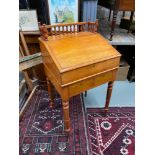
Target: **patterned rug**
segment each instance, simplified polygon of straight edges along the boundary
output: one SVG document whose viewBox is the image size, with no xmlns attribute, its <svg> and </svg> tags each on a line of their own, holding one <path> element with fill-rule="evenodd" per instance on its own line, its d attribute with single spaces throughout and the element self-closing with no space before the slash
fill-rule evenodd
<svg viewBox="0 0 155 155">
<path fill-rule="evenodd" d="M 103 109 L 97 108 L 88 108 L 87 111 L 87 128 L 89 144 L 89 154 L 94 155 L 134 155 L 135 153 L 135 129 L 134 131 L 135 120 L 134 116 L 135 116 L 134 112 L 134 108 L 110 108 L 109 112 L 105 118 L 103 114 Z"/>
<path fill-rule="evenodd" d="M 77 155 L 87 155 L 86 133 L 83 103 L 81 101 L 80 95 L 71 98 L 70 103 L 70 111 L 71 125 L 72 129 L 69 135 L 63 132 L 64 127 L 63 122 L 63 114 L 62 110 L 61 99 L 59 98 L 56 99 L 55 102 L 56 107 L 52 109 L 49 108 L 49 104 L 50 100 L 46 89 L 42 86 L 38 86 L 32 95 L 31 99 L 29 101 L 29 105 L 22 118 L 20 122 L 19 131 L 19 143 L 20 147 L 19 149 L 20 155 Z"/>
</svg>

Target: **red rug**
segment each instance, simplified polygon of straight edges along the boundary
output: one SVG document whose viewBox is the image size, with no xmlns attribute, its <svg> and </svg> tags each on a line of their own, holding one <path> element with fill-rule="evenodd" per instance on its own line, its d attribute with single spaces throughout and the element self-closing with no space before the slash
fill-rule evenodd
<svg viewBox="0 0 155 155">
<path fill-rule="evenodd" d="M 135 119 L 134 108 L 110 108 L 109 112 L 105 118 L 103 114 L 103 109 L 97 108 L 88 108 L 87 111 L 87 128 L 89 144 L 89 154 L 94 155 L 134 155 L 135 153 L 135 132 L 134 128 L 135 124 Z"/>
<path fill-rule="evenodd" d="M 32 95 L 31 99 L 29 101 L 29 105 L 26 110 L 20 122 L 20 130 L 19 137 L 20 135 L 19 143 L 20 147 L 19 149 L 20 155 L 134 155 L 135 149 L 134 111 L 134 108 L 110 108 L 109 112 L 106 118 L 103 114 L 103 109 L 97 108 L 88 108 L 86 113 L 84 115 L 84 106 L 79 95 L 70 99 L 70 111 L 71 125 L 72 129 L 69 135 L 63 132 L 64 125 L 63 124 L 63 115 L 61 101 L 59 96 L 55 101 L 56 108 L 50 109 L 49 106 L 49 97 L 47 91 L 44 86 L 38 86 Z"/>
<path fill-rule="evenodd" d="M 86 130 L 84 122 L 85 121 L 84 114 L 83 104 L 81 101 L 80 95 L 73 97 L 70 101 L 70 111 L 71 125 L 72 129 L 69 135 L 63 132 L 64 125 L 63 124 L 63 114 L 62 110 L 61 99 L 57 98 L 55 101 L 56 108 L 50 109 L 49 104 L 50 100 L 46 89 L 42 86 L 38 86 L 34 93 L 29 101 L 29 105 L 22 118 L 20 122 L 20 129 L 19 138 L 20 136 L 19 143 L 20 147 L 19 149 L 20 155 L 85 155 L 89 153 L 87 153 L 86 134 Z"/>
</svg>

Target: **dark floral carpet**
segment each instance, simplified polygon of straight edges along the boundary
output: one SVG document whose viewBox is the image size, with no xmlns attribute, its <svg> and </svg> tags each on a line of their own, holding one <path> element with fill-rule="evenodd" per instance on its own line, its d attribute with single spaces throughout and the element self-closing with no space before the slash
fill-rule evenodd
<svg viewBox="0 0 155 155">
<path fill-rule="evenodd" d="M 19 143 L 20 146 L 19 151 L 20 155 L 78 155 L 87 154 L 86 139 L 84 119 L 84 111 L 80 96 L 80 95 L 71 98 L 70 103 L 70 111 L 71 125 L 72 129 L 69 135 L 63 132 L 64 126 L 63 119 L 63 115 L 61 103 L 61 99 L 59 98 L 56 99 L 55 102 L 56 107 L 52 109 L 48 106 L 50 102 L 47 90 L 42 86 L 38 86 L 34 92 L 29 102 L 28 107 L 25 112 L 20 122 Z"/>
<path fill-rule="evenodd" d="M 106 117 L 103 114 L 103 109 L 97 108 L 88 108 L 87 111 L 87 127 L 89 143 L 89 154 L 94 155 L 134 155 L 135 153 L 135 127 L 134 129 L 135 123 L 135 117 L 134 108 L 110 108 L 109 112 Z"/>
<path fill-rule="evenodd" d="M 56 97 L 55 102 L 55 106 L 52 110 L 49 106 L 50 100 L 45 86 L 38 86 L 30 98 L 29 103 L 22 118 L 21 118 L 19 126 L 19 154 L 22 155 L 134 155 L 135 149 L 135 133 L 134 126 L 135 122 L 134 115 L 134 108 L 110 108 L 106 118 L 103 113 L 103 108 L 87 108 L 85 112 L 83 103 L 80 94 L 70 99 L 70 105 L 71 131 L 69 135 L 63 132 L 64 127 L 63 122 L 63 114 L 62 109 L 61 100 L 59 96 Z"/>
</svg>

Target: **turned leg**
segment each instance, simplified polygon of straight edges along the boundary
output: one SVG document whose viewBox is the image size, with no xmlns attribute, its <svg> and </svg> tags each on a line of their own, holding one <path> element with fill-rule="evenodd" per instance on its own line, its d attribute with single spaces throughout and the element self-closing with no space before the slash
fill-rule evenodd
<svg viewBox="0 0 155 155">
<path fill-rule="evenodd" d="M 116 10 L 114 10 L 113 13 L 112 25 L 111 26 L 110 39 L 109 39 L 111 42 L 114 34 L 114 30 L 116 22 L 117 16 L 118 11 Z"/>
<path fill-rule="evenodd" d="M 110 9 L 108 21 L 110 21 L 111 13 L 111 9 Z"/>
<path fill-rule="evenodd" d="M 131 27 L 134 15 L 134 11 L 132 11 L 130 17 L 129 25 L 128 34 L 130 31 L 130 27 Z"/>
<path fill-rule="evenodd" d="M 111 96 L 113 87 L 114 81 L 112 81 L 108 83 L 108 87 L 107 92 L 106 101 L 104 110 L 105 114 L 107 113 L 109 106 Z"/>
<path fill-rule="evenodd" d="M 125 17 L 125 11 L 123 11 L 123 13 L 122 17 Z"/>
<path fill-rule="evenodd" d="M 70 122 L 69 109 L 69 101 L 62 101 L 63 108 L 63 112 L 64 120 L 65 131 L 68 132 L 70 131 Z"/>
<path fill-rule="evenodd" d="M 48 92 L 51 100 L 50 104 L 50 108 L 52 108 L 54 104 L 54 94 L 53 89 L 50 82 L 48 78 L 46 78 L 48 88 Z"/>
</svg>

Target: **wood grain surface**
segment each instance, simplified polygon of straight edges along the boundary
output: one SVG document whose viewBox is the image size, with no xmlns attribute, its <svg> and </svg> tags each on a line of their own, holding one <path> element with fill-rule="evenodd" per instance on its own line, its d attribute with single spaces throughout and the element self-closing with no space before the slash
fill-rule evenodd
<svg viewBox="0 0 155 155">
<path fill-rule="evenodd" d="M 63 105 L 64 115 L 65 131 L 68 132 L 70 131 L 70 119 L 68 114 L 69 108 L 68 104 L 69 98 L 82 92 L 108 82 L 112 82 L 115 80 L 118 67 L 119 67 L 120 56 L 121 56 L 119 52 L 110 45 L 101 35 L 94 31 L 95 32 L 80 31 L 82 32 L 77 32 L 66 34 L 52 35 L 45 38 L 41 36 L 39 39 L 42 55 L 45 73 L 48 79 L 54 86 L 58 92 L 61 96 Z M 106 109 L 108 108 L 112 91 L 112 87 L 108 87 L 108 92 L 107 94 Z M 52 91 L 49 91 L 50 96 Z M 44 35 L 44 33 L 41 34 Z"/>
</svg>

